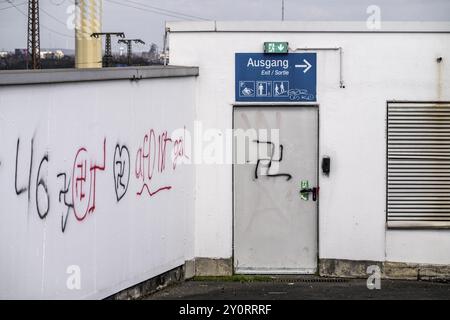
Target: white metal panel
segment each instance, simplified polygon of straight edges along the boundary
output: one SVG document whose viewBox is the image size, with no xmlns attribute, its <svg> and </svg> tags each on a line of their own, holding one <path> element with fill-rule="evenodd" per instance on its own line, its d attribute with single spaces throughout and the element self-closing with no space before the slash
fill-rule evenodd
<svg viewBox="0 0 450 320">
<path fill-rule="evenodd" d="M 183 129 L 192 130 L 193 124 L 195 86 L 193 77 L 142 80 L 137 83 L 128 80 L 85 82 L 66 84 L 11 86 L 0 87 L 0 298 L 62 299 L 103 298 L 174 268 L 193 258 L 193 212 L 194 166 L 178 164 L 174 171 L 172 163 L 173 144 L 167 143 L 165 159 L 165 170 L 157 165 L 158 154 L 148 155 L 146 163 L 155 160 L 155 171 L 151 179 L 147 175 L 138 177 L 140 148 L 149 149 L 149 136 L 152 129 L 157 137 L 166 130 L 170 134 L 176 129 L 182 129 L 176 136 L 183 135 Z M 105 168 L 97 170 L 95 185 L 83 184 L 85 194 L 95 195 L 95 208 L 80 222 L 65 203 L 73 204 L 72 191 L 68 197 L 61 193 L 65 188 L 64 177 L 59 174 L 66 174 L 66 187 L 73 190 L 75 154 L 83 147 L 89 155 L 85 160 Z M 81 287 L 68 287 L 67 284 L 78 266 Z M 49 202 L 49 210 L 46 218 L 40 218 L 38 208 L 44 213 Z M 161 186 L 171 186 L 170 190 L 155 193 Z M 17 195 L 16 187 L 28 189 Z M 151 196 L 145 188 L 140 196 L 144 183 L 148 185 Z M 40 162 L 47 153 L 49 162 Z M 33 159 L 30 147 L 33 139 Z M 17 153 L 17 182 L 15 179 Z M 116 152 L 116 146 L 121 147 L 121 152 Z M 121 166 L 132 170 L 121 171 Z M 64 231 L 61 224 L 67 220 Z M 38 190 L 39 181 L 43 181 Z"/>
<path fill-rule="evenodd" d="M 387 221 L 388 227 L 450 227 L 450 103 L 388 103 L 387 134 Z"/>
<path fill-rule="evenodd" d="M 247 134 L 247 144 L 243 145 L 243 139 L 235 141 L 234 190 L 234 252 L 235 272 L 240 273 L 267 273 L 271 274 L 314 273 L 317 267 L 317 199 L 310 193 L 307 200 L 300 198 L 301 181 L 308 181 L 308 189 L 317 188 L 318 114 L 317 107 L 280 107 L 235 107 L 234 126 L 237 135 L 242 129 Z M 257 130 L 254 137 L 251 136 L 252 130 Z M 245 159 L 240 157 L 245 150 Z"/>
</svg>

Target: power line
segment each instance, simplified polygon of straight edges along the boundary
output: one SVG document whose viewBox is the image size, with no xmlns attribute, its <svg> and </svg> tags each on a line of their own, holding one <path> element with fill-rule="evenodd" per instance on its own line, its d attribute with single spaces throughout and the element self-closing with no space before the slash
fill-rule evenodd
<svg viewBox="0 0 450 320">
<path fill-rule="evenodd" d="M 57 3 L 53 2 L 56 0 L 51 0 L 49 1 L 53 4 L 52 5 L 56 6 L 60 6 L 67 0 L 61 0 L 61 2 Z"/>
<path fill-rule="evenodd" d="M 40 26 L 44 29 L 58 35 L 68 38 L 74 38 L 74 36 L 71 36 L 60 32 L 50 28 L 46 26 L 41 23 Z M 12 0 L 5 0 L 9 3 L 19 12 L 28 19 L 28 16 L 14 4 L 10 1 Z"/>
<path fill-rule="evenodd" d="M 18 6 L 22 6 L 28 3 L 26 1 L 19 4 L 15 5 L 14 4 L 10 2 L 5 0 L 4 2 L 12 5 L 7 7 L 1 8 L 0 7 L 0 11 L 1 11 L 14 8 L 15 6 L 20 7 Z"/>
<path fill-rule="evenodd" d="M 131 4 L 125 4 L 125 3 L 112 0 L 105 0 L 114 4 L 142 11 L 149 12 L 160 15 L 173 17 L 176 18 L 194 20 L 192 19 L 203 20 L 209 20 L 207 19 L 193 15 L 185 14 L 177 11 L 165 9 L 145 4 L 136 1 L 128 0 L 124 0 Z M 27 2 L 23 2 L 19 4 L 15 4 L 10 0 L 2 1 L 11 5 L 8 7 L 0 8 L 0 11 L 9 9 L 14 8 L 24 16 L 28 18 L 28 17 L 19 7 L 27 4 Z M 73 39 L 75 36 L 68 35 L 48 27 L 41 22 L 41 27 L 46 30 L 57 35 L 68 38 Z M 61 24 L 66 25 L 66 23 L 45 10 L 41 6 L 40 10 L 45 14 L 54 20 Z M 55 5 L 55 3 L 52 4 Z"/>
<path fill-rule="evenodd" d="M 117 5 L 124 6 L 129 8 L 133 8 L 139 10 L 154 13 L 160 15 L 168 16 L 181 19 L 195 20 L 193 18 L 185 17 L 187 16 L 182 16 L 182 14 L 175 14 L 160 12 L 152 9 L 142 8 L 144 7 L 139 7 L 127 4 L 126 4 L 112 0 L 105 0 Z M 208 19 L 201 18 L 201 20 L 206 20 Z"/>
<path fill-rule="evenodd" d="M 45 14 L 61 24 L 65 26 L 67 26 L 67 24 L 61 20 L 51 14 L 48 11 L 44 10 L 41 6 L 40 10 L 45 13 Z"/>
<path fill-rule="evenodd" d="M 168 16 L 176 18 L 181 18 L 183 17 L 179 16 L 167 13 L 167 14 L 159 12 L 154 10 L 142 8 L 127 4 L 111 0 L 105 0 L 118 5 L 123 6 L 129 8 L 133 8 L 141 11 L 150 12 L 156 14 Z"/>
<path fill-rule="evenodd" d="M 165 9 L 159 7 L 153 6 L 146 4 L 141 3 L 136 1 L 130 0 L 124 0 L 127 2 L 136 4 L 146 8 L 149 8 L 157 10 L 164 12 L 171 13 L 177 15 L 184 16 L 190 18 L 201 20 L 209 20 L 199 16 L 191 15 L 176 11 Z"/>
</svg>

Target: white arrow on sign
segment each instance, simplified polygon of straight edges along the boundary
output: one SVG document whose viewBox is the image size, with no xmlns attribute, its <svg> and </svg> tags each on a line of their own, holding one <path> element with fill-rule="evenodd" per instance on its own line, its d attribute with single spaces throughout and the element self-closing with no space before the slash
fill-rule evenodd
<svg viewBox="0 0 450 320">
<path fill-rule="evenodd" d="M 283 44 L 279 44 L 278 49 L 279 51 L 283 51 L 284 49 L 284 45 Z"/>
<path fill-rule="evenodd" d="M 312 66 L 305 58 L 303 61 L 306 64 L 295 65 L 296 68 L 306 68 L 302 71 L 305 73 L 307 73 Z"/>
</svg>

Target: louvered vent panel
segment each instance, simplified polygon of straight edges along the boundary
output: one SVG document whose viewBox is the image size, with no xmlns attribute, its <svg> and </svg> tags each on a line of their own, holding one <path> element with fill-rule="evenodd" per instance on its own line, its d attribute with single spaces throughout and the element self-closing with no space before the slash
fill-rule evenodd
<svg viewBox="0 0 450 320">
<path fill-rule="evenodd" d="M 387 138 L 387 222 L 389 228 L 406 228 L 411 227 L 426 228 L 441 227 L 446 228 L 450 227 L 450 102 L 446 103 L 388 103 Z"/>
</svg>

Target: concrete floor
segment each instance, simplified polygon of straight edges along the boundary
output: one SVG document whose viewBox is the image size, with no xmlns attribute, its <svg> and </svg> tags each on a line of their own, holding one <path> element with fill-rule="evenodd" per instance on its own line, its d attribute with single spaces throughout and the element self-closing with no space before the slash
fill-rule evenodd
<svg viewBox="0 0 450 320">
<path fill-rule="evenodd" d="M 166 288 L 144 299 L 151 300 L 251 300 L 255 299 L 274 300 L 346 299 L 441 299 L 450 300 L 450 283 L 443 283 L 416 281 L 381 280 L 381 290 L 369 290 L 366 285 L 366 279 L 327 279 L 312 277 L 299 277 L 289 279 L 283 278 L 261 281 L 232 281 L 228 279 L 224 281 L 189 281 Z"/>
</svg>

